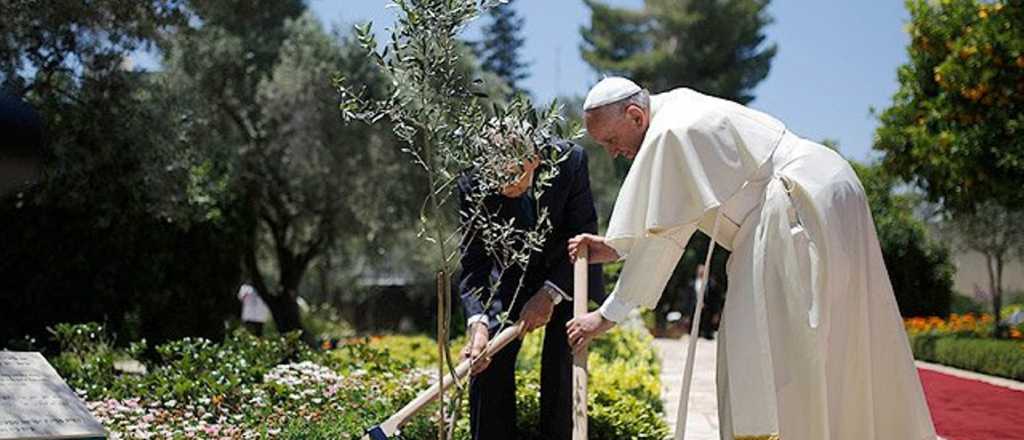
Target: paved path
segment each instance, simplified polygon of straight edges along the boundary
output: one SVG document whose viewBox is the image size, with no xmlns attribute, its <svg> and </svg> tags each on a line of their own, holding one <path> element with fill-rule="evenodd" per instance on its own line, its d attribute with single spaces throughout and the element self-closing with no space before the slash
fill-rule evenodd
<svg viewBox="0 0 1024 440">
<path fill-rule="evenodd" d="M 687 422 L 687 440 L 719 440 L 716 387 L 715 382 L 716 356 L 716 341 L 698 340 Z M 665 417 L 671 431 L 675 429 L 677 413 L 687 347 L 687 335 L 680 339 L 671 339 L 661 338 L 655 339 L 654 344 L 662 361 L 661 378 Z"/>
</svg>

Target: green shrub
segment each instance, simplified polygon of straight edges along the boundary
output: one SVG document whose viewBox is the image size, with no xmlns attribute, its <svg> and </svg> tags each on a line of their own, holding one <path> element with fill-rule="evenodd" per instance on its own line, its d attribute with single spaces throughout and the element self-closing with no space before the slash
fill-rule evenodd
<svg viewBox="0 0 1024 440">
<path fill-rule="evenodd" d="M 288 362 L 312 359 L 316 356 L 301 341 L 297 332 L 278 338 L 257 338 L 242 330 L 238 330 L 219 344 L 203 338 L 185 338 L 157 346 L 156 350 L 160 357 L 160 363 L 151 367 L 150 372 L 133 386 L 120 391 L 120 395 L 143 396 L 160 399 L 175 399 L 184 403 L 221 396 L 232 396 L 244 384 L 261 383 L 264 375 L 277 365 Z"/>
<path fill-rule="evenodd" d="M 978 315 L 982 314 L 985 311 L 980 303 L 972 298 L 961 294 L 954 294 L 952 296 L 950 308 L 950 313 L 961 315 L 972 313 Z"/>
<path fill-rule="evenodd" d="M 614 289 L 624 264 L 621 260 L 615 262 L 603 264 L 602 268 L 603 272 L 604 288 L 604 292 L 612 292 Z"/>
<path fill-rule="evenodd" d="M 1020 311 L 1024 310 L 1024 303 L 1010 303 L 1002 306 L 1001 311 L 1001 320 L 1005 320 L 1010 318 L 1014 314 Z"/>
<path fill-rule="evenodd" d="M 49 360 L 72 388 L 84 391 L 88 399 L 124 399 L 142 396 L 159 401 L 174 400 L 185 404 L 205 399 L 232 397 L 241 385 L 260 383 L 264 375 L 274 367 L 285 362 L 311 359 L 316 355 L 300 342 L 297 332 L 280 338 L 257 338 L 240 329 L 219 344 L 203 338 L 184 338 L 157 346 L 158 361 L 147 364 L 148 375 L 119 375 L 114 369 L 114 360 L 137 359 L 145 347 L 145 341 L 133 343 L 127 351 L 114 349 L 101 325 L 93 323 L 81 324 L 60 324 L 54 327 L 54 336 L 62 348 L 61 353 Z"/>
<path fill-rule="evenodd" d="M 97 323 L 73 324 L 61 323 L 49 329 L 54 339 L 59 345 L 61 352 L 49 360 L 71 388 L 82 391 L 90 398 L 99 398 L 107 395 L 107 391 L 115 387 L 118 377 L 114 367 L 116 361 L 137 358 L 145 348 L 145 341 L 134 343 L 126 350 L 115 349 L 104 327 Z"/>
<path fill-rule="evenodd" d="M 340 311 L 329 303 L 321 303 L 310 306 L 303 314 L 302 318 L 306 331 L 313 335 L 316 340 L 324 342 L 328 342 L 352 337 L 356 334 L 354 330 L 342 317 Z"/>
<path fill-rule="evenodd" d="M 950 336 L 922 335 L 911 336 L 911 346 L 916 359 L 972 371 L 1024 381 L 1024 342 L 1008 340 L 996 340 Z"/>
<path fill-rule="evenodd" d="M 412 336 L 402 335 L 389 336 L 370 339 L 370 346 L 388 351 L 392 360 L 422 367 L 427 367 L 437 364 L 438 358 L 437 344 L 434 339 L 421 335 Z"/>
<path fill-rule="evenodd" d="M 590 438 L 595 440 L 664 438 L 670 433 L 662 417 L 661 388 L 659 376 L 660 364 L 653 348 L 651 335 L 644 333 L 616 328 L 591 344 L 589 363 L 590 379 L 588 402 Z M 539 430 L 540 406 L 539 402 L 541 351 L 545 331 L 539 330 L 526 336 L 517 359 L 517 418 L 519 426 L 519 438 L 525 440 L 542 440 Z M 414 360 L 413 364 L 422 368 L 432 368 L 437 358 L 435 341 L 423 336 L 387 336 L 368 342 L 370 348 L 387 350 L 393 359 L 400 361 Z M 422 433 L 423 437 L 411 435 L 409 427 L 403 430 L 403 438 L 431 438 L 434 427 L 425 417 L 418 417 L 416 432 Z M 468 399 L 463 399 L 462 418 L 456 432 L 464 434 L 468 432 Z M 457 339 L 452 345 L 453 353 L 457 353 L 463 342 Z"/>
<path fill-rule="evenodd" d="M 107 429 L 123 437 L 179 438 L 182 432 L 192 432 L 196 438 L 214 438 L 359 439 L 366 428 L 383 421 L 432 383 L 436 345 L 427 337 L 391 336 L 353 341 L 329 353 L 312 352 L 293 334 L 278 338 L 257 338 L 240 329 L 220 343 L 200 338 L 185 338 L 155 347 L 158 358 L 147 362 L 147 375 L 118 375 L 113 366 L 115 360 L 138 357 L 144 345 L 136 344 L 130 350 L 115 350 L 99 324 L 57 326 L 53 331 L 64 350 L 50 361 L 73 387 L 82 390 L 91 410 Z M 616 329 L 592 345 L 589 405 L 591 439 L 664 438 L 669 432 L 661 416 L 659 366 L 648 335 Z M 543 331 L 526 336 L 518 365 L 520 439 L 539 440 L 539 368 Z M 435 437 L 436 402 L 402 429 L 402 439 L 427 439 Z M 462 393 L 455 438 L 468 438 L 468 401 Z M 461 346 L 462 340 L 453 341 L 454 354 Z"/>
</svg>

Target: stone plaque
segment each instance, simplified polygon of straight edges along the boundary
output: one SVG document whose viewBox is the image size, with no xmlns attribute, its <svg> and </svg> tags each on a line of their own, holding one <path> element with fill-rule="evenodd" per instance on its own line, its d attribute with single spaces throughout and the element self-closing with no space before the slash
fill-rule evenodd
<svg viewBox="0 0 1024 440">
<path fill-rule="evenodd" d="M 0 352 L 0 440 L 13 439 L 88 439 L 105 438 L 106 434 L 104 428 L 91 414 L 83 403 L 39 352 Z"/>
</svg>

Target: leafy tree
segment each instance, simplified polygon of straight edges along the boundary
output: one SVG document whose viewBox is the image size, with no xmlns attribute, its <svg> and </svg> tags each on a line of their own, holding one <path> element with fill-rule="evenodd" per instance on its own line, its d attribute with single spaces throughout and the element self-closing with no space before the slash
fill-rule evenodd
<svg viewBox="0 0 1024 440">
<path fill-rule="evenodd" d="M 241 256 L 249 279 L 268 302 L 279 330 L 288 331 L 302 328 L 297 298 L 306 273 L 320 260 L 338 259 L 350 262 L 383 246 L 414 214 L 413 192 L 401 188 L 407 186 L 382 184 L 403 179 L 401 161 L 391 145 L 393 137 L 386 128 L 339 125 L 336 91 L 331 81 L 338 71 L 363 84 L 371 97 L 379 94 L 385 79 L 351 37 L 328 34 L 310 12 L 292 17 L 302 3 L 268 2 L 266 10 L 253 1 L 243 3 L 256 11 L 242 22 L 216 2 L 202 9 L 212 17 L 168 40 L 167 70 L 184 94 L 193 89 L 201 101 L 203 132 L 217 135 L 201 140 L 217 147 L 230 165 L 224 172 L 230 181 L 231 195 L 241 205 L 240 214 L 246 221 L 245 234 L 249 237 Z M 415 178 L 403 181 L 416 189 Z"/>
<path fill-rule="evenodd" d="M 766 45 L 763 30 L 772 20 L 767 14 L 768 0 L 645 0 L 644 9 L 636 10 L 614 7 L 598 0 L 583 0 L 591 11 L 591 25 L 581 29 L 583 58 L 598 72 L 628 76 L 656 92 L 684 86 L 745 104 L 753 100 L 752 89 L 766 77 L 777 49 L 774 44 Z"/>
<path fill-rule="evenodd" d="M 279 60 L 270 79 L 260 84 L 258 100 L 263 109 L 263 122 L 267 135 L 264 147 L 252 153 L 260 157 L 252 163 L 246 174 L 265 177 L 259 185 L 261 201 L 259 250 L 262 257 L 258 261 L 275 263 L 275 267 L 261 269 L 265 284 L 272 277 L 283 293 L 294 295 L 311 263 L 333 249 L 340 249 L 342 261 L 350 261 L 378 246 L 386 246 L 398 228 L 412 226 L 418 191 L 406 191 L 402 186 L 416 184 L 416 176 L 407 176 L 390 132 L 380 128 L 338 124 L 337 96 L 330 79 L 339 71 L 370 87 L 382 87 L 384 78 L 352 39 L 346 38 L 340 41 L 323 32 L 316 18 L 308 13 L 286 25 L 289 35 L 282 47 Z M 355 237 L 362 244 L 354 249 L 338 245 Z M 386 182 L 403 182 L 403 185 L 381 185 Z"/>
<path fill-rule="evenodd" d="M 474 45 L 476 56 L 480 58 L 482 70 L 495 74 L 503 80 L 515 91 L 520 91 L 519 82 L 529 77 L 528 68 L 529 64 L 521 61 L 520 51 L 525 41 L 521 35 L 525 22 L 524 18 L 520 17 L 512 6 L 512 2 L 508 2 L 490 9 L 487 14 L 491 22 L 482 28 L 483 40 Z"/>
<path fill-rule="evenodd" d="M 907 50 L 909 61 L 898 69 L 900 87 L 893 97 L 891 106 L 880 114 L 881 125 L 876 134 L 875 148 L 885 153 L 883 164 L 888 171 L 923 188 L 929 199 L 952 211 L 967 211 L 988 201 L 1013 209 L 1021 208 L 1024 197 L 1019 189 L 1024 185 L 1024 141 L 1020 131 L 1024 128 L 1024 3 L 1018 0 L 1001 1 L 959 0 L 941 1 L 911 0 L 906 2 L 911 18 L 907 28 L 912 40 Z"/>
<path fill-rule="evenodd" d="M 139 2 L 104 0 L 86 4 L 70 1 L 17 1 L 0 4 L 4 18 L 0 40 L 0 81 L 7 92 L 34 105 L 46 126 L 42 177 L 37 184 L 0 201 L 0 228 L 5 239 L 0 260 L 0 306 L 8 314 L 0 327 L 0 342 L 27 334 L 41 335 L 44 327 L 60 321 L 105 320 L 122 335 L 160 340 L 188 335 L 219 336 L 223 331 L 223 319 L 231 314 L 236 303 L 230 296 L 207 294 L 231 289 L 239 269 L 228 257 L 235 242 L 229 231 L 231 222 L 217 206 L 201 202 L 215 183 L 206 180 L 200 151 L 181 138 L 188 98 L 167 92 L 159 76 L 131 70 L 126 63 L 129 55 L 185 21 L 184 4 L 176 1 Z"/>
<path fill-rule="evenodd" d="M 1003 293 L 1003 284 L 1002 280 L 1004 267 L 1014 258 L 1014 251 L 1024 245 L 1024 229 L 1020 229 L 1024 221 L 1024 211 L 1012 211 L 992 202 L 981 203 L 973 212 L 954 214 L 951 222 L 952 229 L 951 234 L 962 250 L 976 251 L 985 257 L 985 265 L 989 280 L 989 294 L 992 299 L 992 315 L 998 319 L 1001 315 Z"/>
<path fill-rule="evenodd" d="M 555 153 L 547 154 L 540 147 L 552 144 L 556 135 L 565 138 L 556 104 L 541 113 L 521 94 L 506 105 L 489 100 L 474 72 L 465 68 L 465 47 L 456 37 L 466 24 L 481 13 L 477 0 L 421 1 L 397 0 L 397 19 L 388 42 L 380 49 L 369 24 L 357 29 L 358 39 L 369 55 L 393 81 L 383 98 L 372 96 L 365 85 L 347 76 L 338 77 L 337 85 L 342 94 L 341 110 L 345 120 L 371 123 L 390 122 L 406 153 L 412 158 L 412 168 L 418 170 L 425 180 L 427 193 L 420 216 L 420 234 L 436 252 L 437 270 L 438 374 L 443 375 L 453 367 L 448 344 L 451 318 L 451 283 L 458 243 L 478 242 L 493 258 L 500 279 L 511 270 L 519 270 L 519 289 L 532 253 L 541 249 L 551 228 L 545 208 L 537 206 L 537 226 L 520 226 L 501 218 L 486 200 L 520 178 L 519 168 L 528 163 L 539 163 L 538 174 L 531 190 L 539 198 L 558 170 L 554 166 L 562 157 Z M 450 213 L 456 210 L 456 184 L 463 175 L 473 182 L 459 213 L 463 225 L 471 225 L 471 229 L 449 228 Z M 499 286 L 496 280 L 486 291 L 476 292 L 490 301 Z M 443 405 L 438 417 L 443 426 L 446 411 Z M 482 3 L 484 9 L 496 6 L 497 0 Z M 445 429 L 438 429 L 438 435 L 443 439 Z"/>
<path fill-rule="evenodd" d="M 900 182 L 880 165 L 866 165 L 852 162 L 867 195 L 883 256 L 901 314 L 905 316 L 944 316 L 948 314 L 951 306 L 954 268 L 949 247 L 929 234 L 927 225 L 915 216 L 915 210 L 920 201 L 918 195 L 896 192 Z"/>
</svg>

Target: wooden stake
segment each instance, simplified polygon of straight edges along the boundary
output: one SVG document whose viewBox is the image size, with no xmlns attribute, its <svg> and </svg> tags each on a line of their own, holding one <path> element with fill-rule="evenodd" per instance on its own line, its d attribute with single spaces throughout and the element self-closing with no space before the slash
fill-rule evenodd
<svg viewBox="0 0 1024 440">
<path fill-rule="evenodd" d="M 573 365 L 573 440 L 588 440 L 587 396 L 588 392 L 588 351 L 585 347 L 580 353 L 574 354 Z M 574 267 L 574 294 L 573 299 L 574 317 L 578 319 L 588 313 L 588 272 L 589 266 L 588 247 L 581 247 L 578 251 Z"/>
<path fill-rule="evenodd" d="M 674 440 L 685 440 L 686 423 L 688 415 L 688 407 L 695 357 L 695 353 L 705 296 L 708 286 L 712 258 L 716 244 L 717 233 L 722 215 L 720 211 L 716 216 L 710 239 L 705 261 L 701 287 L 696 294 L 696 304 L 693 314 L 691 328 L 688 341 L 687 354 L 679 404 L 677 411 L 676 430 L 674 434 Z"/>
</svg>

